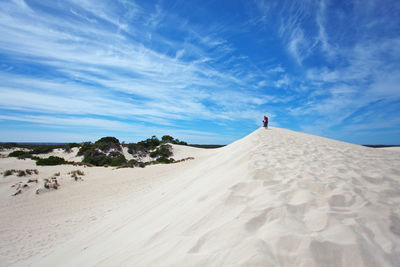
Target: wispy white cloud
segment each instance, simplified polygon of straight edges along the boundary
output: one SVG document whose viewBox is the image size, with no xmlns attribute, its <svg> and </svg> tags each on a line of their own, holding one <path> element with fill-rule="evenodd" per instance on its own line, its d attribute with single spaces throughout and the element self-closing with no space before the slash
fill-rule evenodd
<svg viewBox="0 0 400 267">
<path fill-rule="evenodd" d="M 17 58 L 49 67 L 66 78 L 53 79 L 16 75 L 2 75 L 5 82 L 1 90 L 2 99 L 0 103 L 3 109 L 42 112 L 53 112 L 61 114 L 82 114 L 109 115 L 120 119 L 132 116 L 139 120 L 153 122 L 162 120 L 166 125 L 172 120 L 209 119 L 226 118 L 227 111 L 236 110 L 236 114 L 230 118 L 242 117 L 243 111 L 256 109 L 260 102 L 251 100 L 258 95 L 250 91 L 244 92 L 240 98 L 230 96 L 227 92 L 229 87 L 241 87 L 247 83 L 245 74 L 237 77 L 238 68 L 221 72 L 219 65 L 211 64 L 206 60 L 210 55 L 221 56 L 221 49 L 217 49 L 217 53 L 205 52 L 203 47 L 196 42 L 192 43 L 184 42 L 183 48 L 173 53 L 152 48 L 141 41 L 142 35 L 138 39 L 129 37 L 138 35 L 135 25 L 126 26 L 127 21 L 141 15 L 141 8 L 133 4 L 121 15 L 118 5 L 110 2 L 95 3 L 88 0 L 84 1 L 71 1 L 75 7 L 69 12 L 78 19 L 66 21 L 54 15 L 45 13 L 25 5 L 29 15 L 15 8 L 10 14 L 2 13 L 0 19 L 0 34 L 9 37 L 0 42 L 2 49 Z M 201 43 L 209 47 L 223 47 L 225 54 L 230 51 L 221 38 L 196 33 L 196 38 L 201 39 Z M 157 6 L 155 12 L 143 26 L 156 27 L 165 16 L 161 7 Z M 184 47 L 190 45 L 191 56 L 195 55 L 194 59 L 188 60 Z M 158 34 L 158 41 L 162 44 L 170 42 Z M 194 35 L 194 30 L 188 29 L 186 33 L 189 37 Z M 13 3 L 4 3 L 9 9 L 13 8 Z M 105 27 L 103 21 L 115 27 Z M 204 102 L 211 103 L 215 108 L 205 105 Z"/>
</svg>

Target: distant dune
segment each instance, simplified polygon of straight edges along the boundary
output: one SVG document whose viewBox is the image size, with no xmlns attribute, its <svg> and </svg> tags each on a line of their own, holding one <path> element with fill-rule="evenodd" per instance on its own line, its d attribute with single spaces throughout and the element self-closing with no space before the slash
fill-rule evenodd
<svg viewBox="0 0 400 267">
<path fill-rule="evenodd" d="M 391 151 L 393 151 L 400 152 L 400 146 L 397 146 L 393 147 L 388 147 L 378 148 L 381 149 Z"/>
<path fill-rule="evenodd" d="M 76 167 L 72 165 L 36 167 L 31 159 L 0 158 L 0 170 L 35 168 L 39 171 L 38 177 L 49 177 L 58 171 L 61 188 L 36 195 L 34 185 L 30 185 L 23 194 L 11 196 L 15 189 L 10 186 L 28 179 L 12 176 L 0 179 L 0 265 L 31 266 L 400 266 L 400 152 L 365 147 L 277 128 L 260 128 L 246 137 L 222 148 L 204 149 L 173 145 L 175 158 L 195 157 L 194 160 L 173 164 L 121 169 L 98 167 Z M 81 181 L 72 180 L 68 172 L 79 169 L 85 173 Z"/>
</svg>

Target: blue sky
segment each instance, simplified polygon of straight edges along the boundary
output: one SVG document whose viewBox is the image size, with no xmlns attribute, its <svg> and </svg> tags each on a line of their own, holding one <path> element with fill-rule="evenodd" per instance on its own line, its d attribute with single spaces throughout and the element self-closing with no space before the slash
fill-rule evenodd
<svg viewBox="0 0 400 267">
<path fill-rule="evenodd" d="M 127 142 L 137 141 L 152 135 L 160 136 L 167 134 L 192 143 L 210 143 L 227 144 L 250 133 L 260 127 L 264 113 L 270 117 L 270 125 L 360 144 L 400 144 L 400 2 L 382 0 L 338 1 L 334 0 L 306 1 L 238 1 L 200 1 L 62 0 L 14 1 L 0 0 L 0 141 L 65 142 L 95 140 L 103 136 L 111 135 Z"/>
</svg>

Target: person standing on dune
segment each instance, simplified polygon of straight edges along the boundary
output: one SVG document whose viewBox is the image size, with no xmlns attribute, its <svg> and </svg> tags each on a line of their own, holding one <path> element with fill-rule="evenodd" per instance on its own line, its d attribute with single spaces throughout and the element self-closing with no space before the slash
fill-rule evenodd
<svg viewBox="0 0 400 267">
<path fill-rule="evenodd" d="M 268 128 L 268 117 L 266 116 L 264 116 L 264 120 L 263 121 L 265 129 L 266 128 Z"/>
</svg>

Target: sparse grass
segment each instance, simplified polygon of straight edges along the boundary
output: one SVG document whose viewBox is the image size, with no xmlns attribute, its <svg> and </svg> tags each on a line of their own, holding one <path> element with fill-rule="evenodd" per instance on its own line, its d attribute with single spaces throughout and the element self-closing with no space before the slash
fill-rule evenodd
<svg viewBox="0 0 400 267">
<path fill-rule="evenodd" d="M 77 166 L 92 167 L 96 166 L 94 165 L 89 163 L 83 162 L 74 162 L 74 164 L 72 165 Z"/>
<path fill-rule="evenodd" d="M 60 176 L 60 172 L 58 172 L 56 173 L 52 174 L 55 176 Z"/>
<path fill-rule="evenodd" d="M 32 169 L 20 170 L 11 169 L 3 172 L 3 176 L 5 177 L 8 176 L 15 174 L 19 177 L 25 176 L 28 175 L 37 174 L 40 172 L 36 169 Z"/>
<path fill-rule="evenodd" d="M 36 174 L 36 175 L 40 173 L 39 172 L 37 169 L 26 169 L 25 171 L 27 175 L 31 175 Z"/>
<path fill-rule="evenodd" d="M 173 162 L 176 163 L 183 162 L 189 160 L 193 160 L 196 158 L 192 157 L 188 157 L 183 159 L 181 159 Z"/>
<path fill-rule="evenodd" d="M 75 171 L 70 171 L 72 172 L 68 173 L 72 175 L 70 176 L 75 175 L 79 175 L 84 176 L 85 174 L 83 171 L 79 170 L 73 170 Z"/>
<path fill-rule="evenodd" d="M 59 185 L 57 178 L 55 177 L 53 177 L 49 179 L 48 178 L 44 179 L 44 187 L 47 189 L 52 189 L 50 188 L 58 189 L 59 186 L 60 188 L 60 183 Z"/>
<path fill-rule="evenodd" d="M 147 162 L 140 162 L 133 159 L 127 162 L 127 163 L 120 166 L 118 167 L 121 168 L 130 168 L 139 167 L 143 168 L 149 165 L 164 164 L 178 163 L 183 162 L 189 160 L 194 160 L 194 157 L 189 157 L 178 160 L 173 159 L 173 158 L 160 157 L 156 160 Z"/>
<path fill-rule="evenodd" d="M 18 177 L 26 176 L 26 172 L 23 170 L 19 170 L 17 174 Z"/>
<path fill-rule="evenodd" d="M 72 171 L 68 174 L 70 174 L 72 179 L 73 177 L 75 181 L 82 180 L 83 180 L 81 176 L 83 176 L 86 174 L 83 171 L 79 170 L 75 170 L 73 171 Z"/>
<path fill-rule="evenodd" d="M 15 171 L 16 170 L 6 170 L 3 174 L 4 177 L 12 175 Z"/>
<path fill-rule="evenodd" d="M 15 196 L 22 193 L 22 190 L 20 189 L 16 191 L 12 196 Z"/>
</svg>

